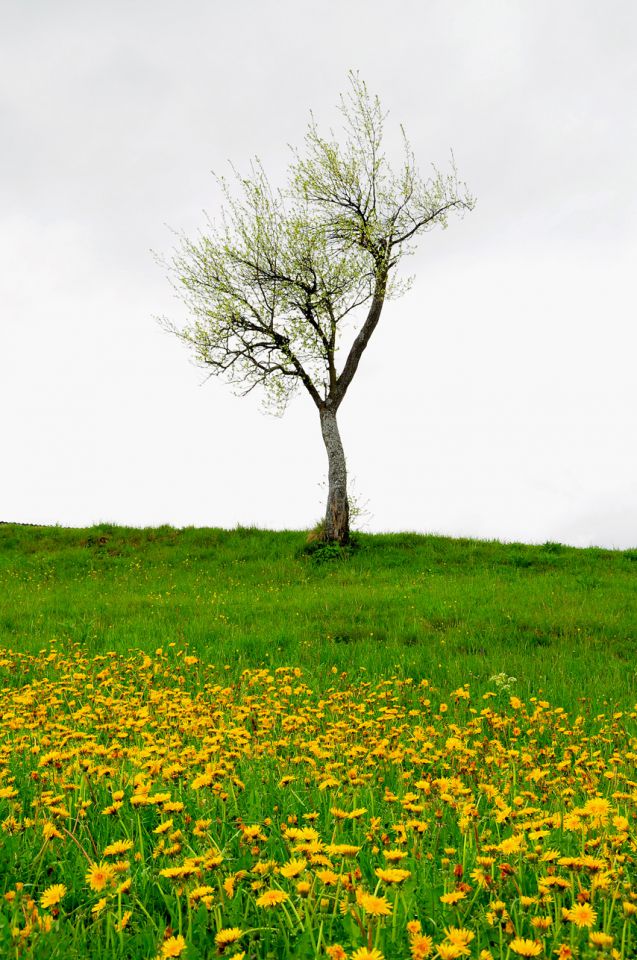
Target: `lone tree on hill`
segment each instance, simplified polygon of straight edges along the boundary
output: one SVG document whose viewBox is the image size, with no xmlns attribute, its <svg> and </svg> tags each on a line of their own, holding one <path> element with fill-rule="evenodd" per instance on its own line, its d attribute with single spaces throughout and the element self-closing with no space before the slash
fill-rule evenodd
<svg viewBox="0 0 637 960">
<path fill-rule="evenodd" d="M 177 290 L 189 309 L 191 321 L 181 328 L 164 319 L 163 325 L 191 348 L 197 361 L 214 375 L 223 374 L 246 395 L 256 386 L 264 387 L 267 402 L 279 413 L 300 384 L 306 389 L 317 408 L 328 459 L 329 488 L 324 528 L 324 539 L 346 544 L 350 534 L 346 462 L 336 416 L 382 313 L 385 301 L 405 291 L 411 281 L 395 279 L 395 270 L 403 256 L 411 252 L 417 236 L 439 225 L 445 229 L 450 214 L 473 209 L 475 201 L 458 178 L 454 163 L 446 176 L 435 167 L 426 181 L 418 174 L 409 142 L 402 129 L 403 157 L 399 170 L 392 169 L 383 151 L 384 115 L 378 97 L 371 97 L 359 76 L 350 72 L 350 90 L 339 102 L 345 136 L 341 142 L 321 135 L 312 117 L 302 152 L 295 150 L 286 189 L 273 190 L 259 161 L 253 162 L 249 178 L 236 175 L 236 191 L 220 178 L 226 202 L 221 223 L 193 241 L 183 237 L 167 268 Z M 351 321 L 350 341 L 341 361 L 339 350 L 345 326 Z"/>
</svg>

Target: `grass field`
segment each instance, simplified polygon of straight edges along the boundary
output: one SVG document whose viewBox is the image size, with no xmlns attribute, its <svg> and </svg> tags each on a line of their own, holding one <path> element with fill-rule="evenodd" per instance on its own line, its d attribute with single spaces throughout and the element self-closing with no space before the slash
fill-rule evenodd
<svg viewBox="0 0 637 960">
<path fill-rule="evenodd" d="M 414 535 L 359 535 L 360 549 L 346 562 L 315 563 L 301 554 L 305 536 L 298 532 L 165 528 L 141 530 L 102 526 L 86 530 L 0 525 L 0 644 L 36 652 L 54 637 L 64 642 L 77 641 L 88 654 L 140 648 L 148 652 L 174 641 L 206 660 L 229 665 L 233 671 L 265 664 L 302 666 L 317 684 L 326 682 L 331 667 L 380 677 L 394 671 L 419 679 L 425 676 L 443 688 L 469 682 L 484 690 L 493 674 L 516 676 L 518 694 L 543 693 L 571 707 L 582 698 L 630 705 L 637 695 L 637 552 L 499 543 Z"/>
<path fill-rule="evenodd" d="M 181 959 L 186 960 L 425 960 L 514 960 L 521 956 L 553 960 L 633 960 L 637 954 L 637 720 L 635 660 L 637 551 L 573 550 L 553 543 L 538 547 L 408 535 L 362 536 L 351 557 L 323 562 L 303 553 L 304 536 L 293 532 L 98 528 L 75 530 L 0 525 L 0 957 L 38 960 Z"/>
</svg>

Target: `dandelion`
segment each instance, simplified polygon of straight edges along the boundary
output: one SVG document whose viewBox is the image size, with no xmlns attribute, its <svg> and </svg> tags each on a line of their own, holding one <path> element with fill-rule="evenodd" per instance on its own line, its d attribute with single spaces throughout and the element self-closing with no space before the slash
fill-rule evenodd
<svg viewBox="0 0 637 960">
<path fill-rule="evenodd" d="M 601 931 L 596 931 L 589 934 L 589 943 L 594 947 L 598 949 L 603 949 L 612 946 L 615 937 Z"/>
<path fill-rule="evenodd" d="M 103 852 L 103 856 L 121 856 L 133 848 L 134 844 L 133 840 L 119 840 L 112 843 L 105 848 Z"/>
<path fill-rule="evenodd" d="M 469 956 L 471 951 L 467 949 L 468 945 L 474 938 L 474 933 L 464 928 L 453 928 L 445 929 L 445 933 L 448 941 L 461 949 L 463 955 Z"/>
<path fill-rule="evenodd" d="M 578 927 L 591 927 L 596 923 L 597 915 L 589 903 L 575 904 L 571 909 L 567 911 L 566 918 Z"/>
<path fill-rule="evenodd" d="M 392 868 L 387 869 L 377 868 L 375 871 L 376 876 L 384 882 L 391 884 L 399 884 L 403 882 L 411 876 L 411 871 L 402 869 Z"/>
<path fill-rule="evenodd" d="M 511 950 L 517 955 L 523 957 L 538 957 L 542 952 L 542 945 L 537 941 L 529 939 L 515 938 L 509 945 Z"/>
<path fill-rule="evenodd" d="M 431 955 L 433 948 L 433 941 L 432 937 L 418 932 L 411 938 L 410 945 L 410 949 L 412 960 L 424 960 Z"/>
<path fill-rule="evenodd" d="M 289 895 L 284 891 L 275 889 L 270 889 L 256 899 L 256 905 L 265 908 L 270 908 L 275 907 L 289 899 Z"/>
<path fill-rule="evenodd" d="M 45 840 L 50 840 L 54 838 L 63 839 L 64 835 L 59 831 L 53 823 L 49 822 L 45 822 L 42 829 L 42 833 Z"/>
<path fill-rule="evenodd" d="M 63 884 L 56 884 L 50 886 L 45 890 L 40 899 L 40 904 L 43 909 L 47 909 L 60 903 L 67 892 L 67 887 Z"/>
<path fill-rule="evenodd" d="M 454 891 L 440 896 L 440 902 L 446 905 L 454 905 L 460 901 L 466 898 L 466 893 L 463 891 Z"/>
<path fill-rule="evenodd" d="M 91 889 L 98 892 L 104 889 L 114 877 L 114 870 L 111 864 L 107 864 L 103 863 L 95 863 L 91 864 L 85 876 L 86 882 Z"/>
<path fill-rule="evenodd" d="M 339 944 L 334 944 L 325 948 L 326 953 L 329 959 L 330 960 L 347 960 L 347 953 L 343 947 Z"/>
<path fill-rule="evenodd" d="M 391 915 L 392 909 L 391 904 L 387 901 L 386 897 L 379 897 L 368 893 L 362 892 L 358 898 L 358 901 L 365 912 L 366 913 L 373 916 L 387 916 Z"/>
<path fill-rule="evenodd" d="M 215 944 L 222 950 L 233 943 L 237 942 L 243 935 L 243 931 L 239 927 L 221 929 L 215 936 Z"/>
<path fill-rule="evenodd" d="M 161 960 L 166 960 L 166 958 L 171 958 L 178 957 L 183 953 L 187 946 L 186 942 L 182 935 L 177 936 L 172 936 L 164 941 L 162 945 L 160 954 Z"/>
<path fill-rule="evenodd" d="M 437 946 L 437 953 L 436 955 L 439 960 L 458 960 L 464 953 L 464 949 L 458 945 L 447 943 L 442 943 Z"/>
<path fill-rule="evenodd" d="M 363 946 L 354 951 L 354 952 L 351 956 L 351 960 L 384 960 L 384 955 L 379 949 L 375 948 L 371 949 Z"/>
<path fill-rule="evenodd" d="M 280 874 L 286 878 L 293 878 L 298 876 L 305 871 L 307 865 L 306 861 L 297 859 L 292 859 L 280 869 Z"/>
</svg>

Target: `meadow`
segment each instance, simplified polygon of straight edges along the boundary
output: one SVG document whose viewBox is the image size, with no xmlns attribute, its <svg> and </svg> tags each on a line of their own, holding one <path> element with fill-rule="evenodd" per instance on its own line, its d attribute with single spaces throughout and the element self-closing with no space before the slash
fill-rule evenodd
<svg viewBox="0 0 637 960">
<path fill-rule="evenodd" d="M 635 667 L 637 551 L 576 550 L 556 544 L 529 546 L 412 535 L 362 535 L 350 557 L 326 560 L 306 554 L 300 532 L 96 528 L 77 530 L 0 525 L 0 956 L 42 958 L 322 958 L 356 960 L 568 958 L 635 958 L 636 944 L 637 697 Z"/>
</svg>

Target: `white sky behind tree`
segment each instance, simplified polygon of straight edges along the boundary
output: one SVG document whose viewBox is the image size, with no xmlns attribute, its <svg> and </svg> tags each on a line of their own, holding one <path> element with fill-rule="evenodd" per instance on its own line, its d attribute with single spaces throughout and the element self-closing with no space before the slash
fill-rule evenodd
<svg viewBox="0 0 637 960">
<path fill-rule="evenodd" d="M 407 266 L 417 277 L 408 295 L 388 303 L 338 417 L 355 494 L 370 508 L 369 530 L 409 530 L 533 542 L 556 540 L 577 545 L 637 547 L 637 502 L 635 265 L 637 245 L 637 6 L 630 0 L 505 0 L 304 2 L 296 0 L 86 2 L 4 1 L 0 37 L 0 401 L 2 408 L 0 520 L 85 526 L 104 521 L 133 525 L 310 527 L 324 510 L 326 461 L 317 418 L 308 397 L 299 395 L 281 420 L 262 414 L 257 395 L 239 400 L 222 380 L 206 380 L 177 340 L 164 333 L 152 318 L 184 311 L 149 250 L 169 254 L 175 242 L 167 225 L 191 236 L 220 210 L 220 192 L 210 171 L 246 170 L 257 154 L 274 184 L 285 184 L 290 145 L 301 145 L 311 109 L 321 129 L 338 125 L 337 100 L 354 68 L 389 111 L 388 132 L 404 123 L 423 174 L 434 161 L 444 170 L 453 149 L 459 173 L 479 202 L 471 214 L 423 237 Z"/>
</svg>

